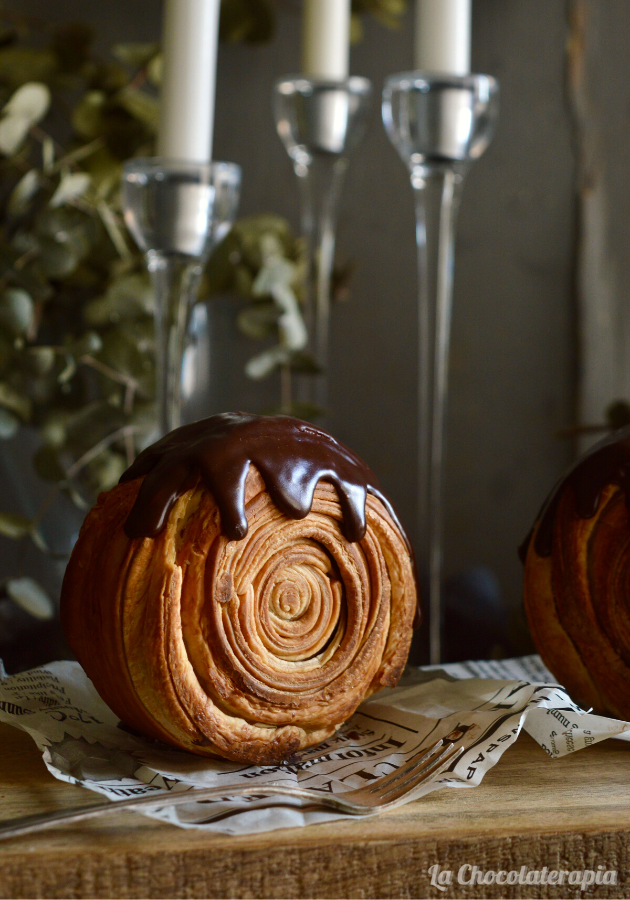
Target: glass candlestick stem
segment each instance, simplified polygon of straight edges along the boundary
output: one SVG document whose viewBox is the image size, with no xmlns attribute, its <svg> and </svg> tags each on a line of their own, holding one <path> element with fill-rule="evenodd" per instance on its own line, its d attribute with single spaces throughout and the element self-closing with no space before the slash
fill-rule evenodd
<svg viewBox="0 0 630 900">
<path fill-rule="evenodd" d="M 383 95 L 383 120 L 389 137 L 409 170 L 415 199 L 418 282 L 418 543 L 419 576 L 428 586 L 429 603 L 430 659 L 433 664 L 441 662 L 441 582 L 443 547 L 443 472 L 456 219 L 465 176 L 472 162 L 484 152 L 492 137 L 498 109 L 498 85 L 494 79 L 486 75 L 454 76 L 436 75 L 415 71 L 391 76 L 386 82 Z"/>
<path fill-rule="evenodd" d="M 203 164 L 155 158 L 130 160 L 125 167 L 123 177 L 123 206 L 126 225 L 145 254 L 155 293 L 156 383 L 158 437 L 181 425 L 182 393 L 182 367 L 189 316 L 198 292 L 204 265 L 212 248 L 226 235 L 232 224 L 238 204 L 241 172 L 237 165 L 222 162 Z"/>
<path fill-rule="evenodd" d="M 333 269 L 338 204 L 349 155 L 361 140 L 365 130 L 372 84 L 365 78 L 352 77 L 345 81 L 316 80 L 299 76 L 281 79 L 274 87 L 274 114 L 278 133 L 292 161 L 300 189 L 301 231 L 306 245 L 307 267 L 305 290 L 304 318 L 308 334 L 308 350 L 320 373 L 301 379 L 299 399 L 324 415 L 328 407 L 328 380 L 331 278 Z"/>
</svg>

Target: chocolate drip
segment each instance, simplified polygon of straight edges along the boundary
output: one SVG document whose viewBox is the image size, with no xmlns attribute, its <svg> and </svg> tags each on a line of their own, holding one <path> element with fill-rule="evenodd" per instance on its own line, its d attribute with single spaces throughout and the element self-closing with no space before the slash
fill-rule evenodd
<svg viewBox="0 0 630 900">
<path fill-rule="evenodd" d="M 367 491 L 381 501 L 397 525 L 411 553 L 410 544 L 389 502 L 380 491 L 376 477 L 359 457 L 328 434 L 312 425 L 286 416 L 262 417 L 240 413 L 225 413 L 178 428 L 142 452 L 120 479 L 122 483 L 145 475 L 144 481 L 123 529 L 129 538 L 154 537 L 161 532 L 176 501 L 194 482 L 199 473 L 220 510 L 222 531 L 231 540 L 240 540 L 247 535 L 248 526 L 244 505 L 246 479 L 250 463 L 257 468 L 274 503 L 286 515 L 296 519 L 306 518 L 311 509 L 315 487 L 319 481 L 328 481 L 336 487 L 343 515 L 344 536 L 351 542 L 362 540 L 366 530 L 365 504 Z"/>
<path fill-rule="evenodd" d="M 608 485 L 617 484 L 624 492 L 627 507 L 630 513 L 630 426 L 615 432 L 599 442 L 577 461 L 565 476 L 557 483 L 543 506 L 538 518 L 539 524 L 535 542 L 536 553 L 540 556 L 551 556 L 555 517 L 565 486 L 570 485 L 574 493 L 578 515 L 586 519 L 593 517 L 597 511 L 602 492 Z M 531 532 L 520 549 L 521 557 L 524 561 L 531 538 Z"/>
</svg>

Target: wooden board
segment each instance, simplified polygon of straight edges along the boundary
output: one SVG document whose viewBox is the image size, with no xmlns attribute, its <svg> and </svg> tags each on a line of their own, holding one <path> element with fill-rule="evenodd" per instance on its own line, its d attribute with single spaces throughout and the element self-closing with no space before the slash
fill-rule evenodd
<svg viewBox="0 0 630 900">
<path fill-rule="evenodd" d="M 477 789 L 446 790 L 369 820 L 353 820 L 261 835 L 237 837 L 186 831 L 127 812 L 108 816 L 97 823 L 70 825 L 0 844 L 0 897 L 44 897 L 192 897 L 511 897 L 628 896 L 630 892 L 630 746 L 612 740 L 557 761 L 550 761 L 528 736 L 522 736 Z M 0 816 L 5 818 L 95 801 L 93 793 L 57 781 L 49 775 L 33 742 L 25 733 L 0 725 Z M 565 886 L 468 887 L 455 884 L 444 895 L 431 886 L 428 868 L 436 863 L 453 871 L 455 883 L 459 867 L 467 863 L 488 869 L 597 869 L 598 864 L 618 871 L 618 887 L 592 887 L 587 893 Z"/>
</svg>

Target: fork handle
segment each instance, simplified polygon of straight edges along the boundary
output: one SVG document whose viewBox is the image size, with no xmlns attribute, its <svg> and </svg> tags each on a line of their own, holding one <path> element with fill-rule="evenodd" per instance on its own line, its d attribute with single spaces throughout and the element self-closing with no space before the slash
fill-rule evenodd
<svg viewBox="0 0 630 900">
<path fill-rule="evenodd" d="M 114 812 L 130 809 L 176 806 L 200 800 L 215 800 L 222 797 L 251 796 L 262 794 L 280 795 L 313 800 L 313 791 L 271 783 L 256 786 L 249 785 L 203 788 L 194 788 L 188 791 L 181 791 L 164 794 L 135 797 L 119 801 L 106 801 L 84 806 L 15 818 L 0 822 L 0 840 L 6 839 L 44 829 L 50 826 L 83 820 Z M 326 795 L 326 806 L 334 806 L 334 796 Z M 338 808 L 346 812 L 351 812 L 347 805 L 340 802 Z"/>
</svg>

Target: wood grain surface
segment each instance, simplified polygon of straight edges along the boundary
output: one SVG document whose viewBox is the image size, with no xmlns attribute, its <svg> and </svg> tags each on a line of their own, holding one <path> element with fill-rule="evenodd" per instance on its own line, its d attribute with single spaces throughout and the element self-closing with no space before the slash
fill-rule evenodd
<svg viewBox="0 0 630 900">
<path fill-rule="evenodd" d="M 108 816 L 101 821 L 66 826 L 0 843 L 0 896 L 4 898 L 163 897 L 298 897 L 626 897 L 630 895 L 630 746 L 613 740 L 552 762 L 530 738 L 522 735 L 478 788 L 443 791 L 368 820 L 353 820 L 243 837 L 186 831 L 127 812 Z M 25 733 L 0 725 L 0 807 L 2 819 L 95 801 L 93 794 L 50 777 L 32 740 Z M 566 886 L 458 886 L 457 871 L 465 863 L 488 869 L 597 869 L 598 864 L 618 871 L 618 886 L 594 886 L 585 891 Z M 443 894 L 431 886 L 428 868 L 436 863 L 454 871 L 454 884 Z"/>
</svg>

